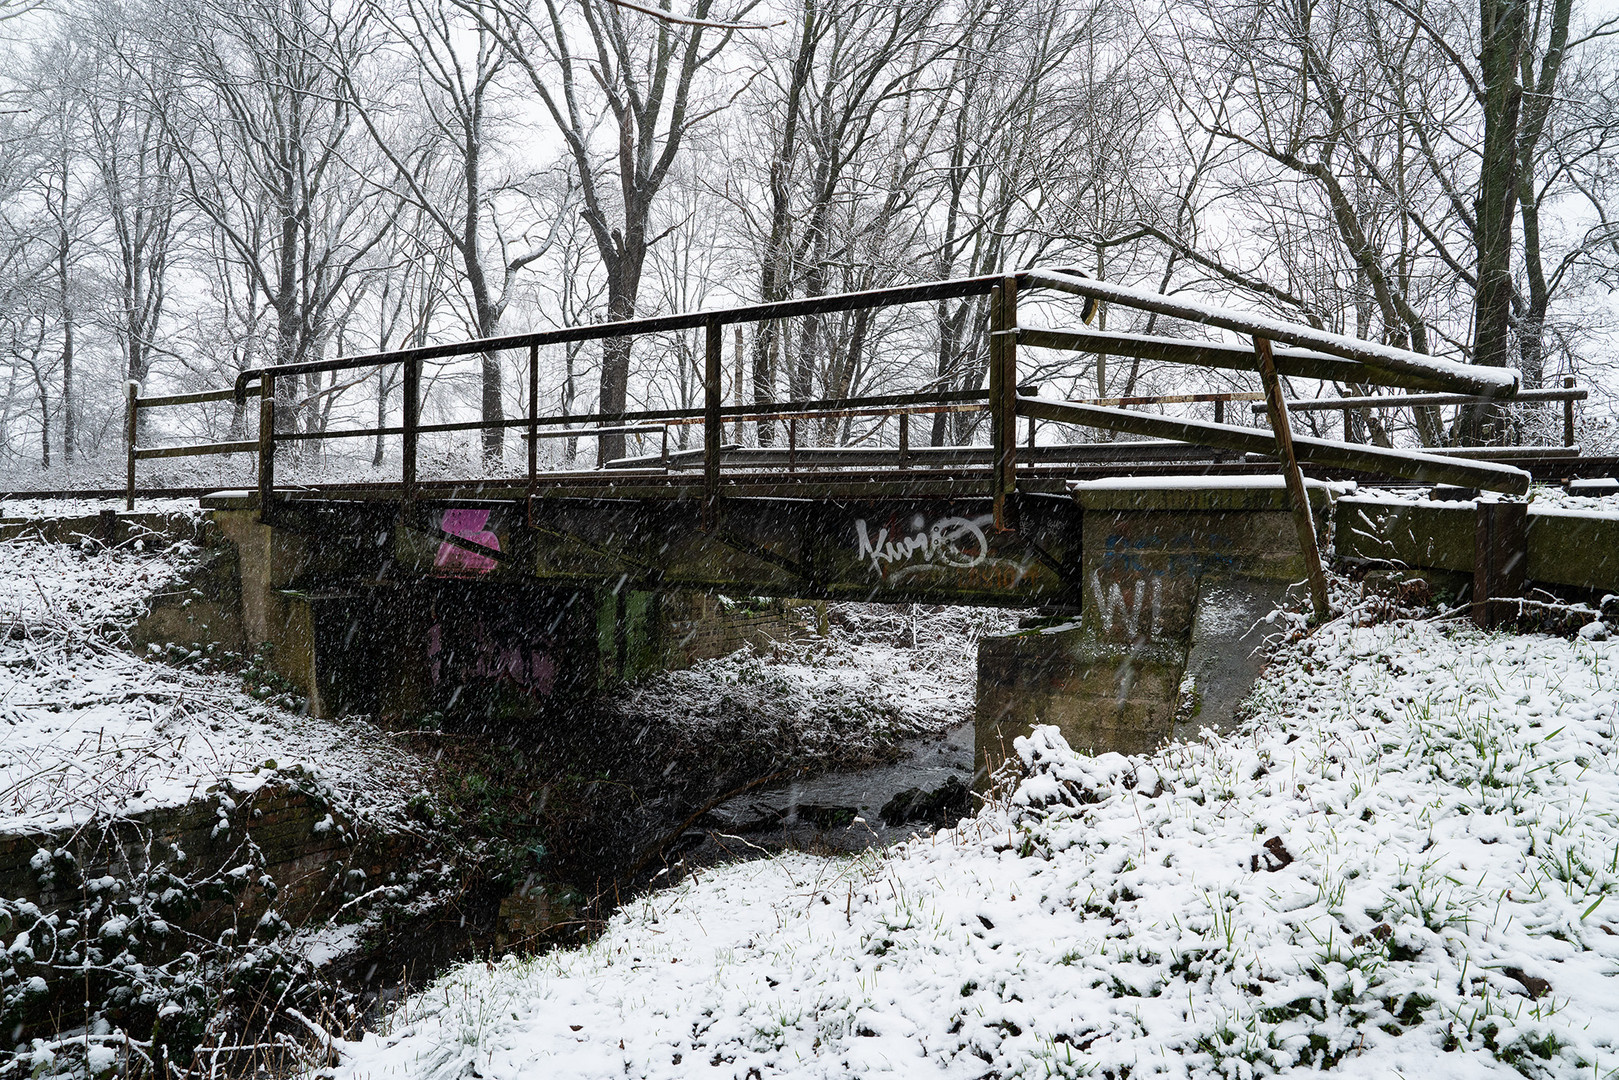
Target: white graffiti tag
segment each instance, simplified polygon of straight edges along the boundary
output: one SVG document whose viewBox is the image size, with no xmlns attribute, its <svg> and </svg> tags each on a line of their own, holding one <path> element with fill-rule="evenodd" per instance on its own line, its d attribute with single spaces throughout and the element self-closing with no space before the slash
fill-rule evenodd
<svg viewBox="0 0 1619 1080">
<path fill-rule="evenodd" d="M 1116 617 L 1121 617 L 1126 638 L 1134 639 L 1138 636 L 1145 597 L 1150 590 L 1151 632 L 1155 636 L 1161 632 L 1162 599 L 1160 578 L 1153 576 L 1149 582 L 1138 577 L 1134 580 L 1131 600 L 1126 600 L 1121 585 L 1115 582 L 1104 588 L 1098 572 L 1093 570 L 1090 576 L 1092 596 L 1097 609 L 1099 625 L 1103 634 L 1112 634 Z"/>
<path fill-rule="evenodd" d="M 989 555 L 989 546 L 984 528 L 993 519 L 989 514 L 974 518 L 950 517 L 941 518 L 928 527 L 919 514 L 913 521 L 911 534 L 891 538 L 888 527 L 879 528 L 874 539 L 865 519 L 856 519 L 857 559 L 869 560 L 875 573 L 896 578 L 922 570 L 973 567 L 983 563 Z"/>
</svg>

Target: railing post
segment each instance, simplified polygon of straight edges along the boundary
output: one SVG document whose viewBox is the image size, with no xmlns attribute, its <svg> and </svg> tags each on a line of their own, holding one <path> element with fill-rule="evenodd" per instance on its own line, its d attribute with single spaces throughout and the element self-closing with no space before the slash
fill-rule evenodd
<svg viewBox="0 0 1619 1080">
<path fill-rule="evenodd" d="M 798 421 L 796 416 L 788 419 L 788 472 L 795 471 L 796 465 L 797 433 L 797 425 Z"/>
<path fill-rule="evenodd" d="M 908 468 L 910 455 L 909 434 L 909 412 L 902 412 L 898 413 L 899 464 L 900 468 Z"/>
<path fill-rule="evenodd" d="M 704 521 L 711 528 L 717 520 L 723 428 L 721 421 L 722 391 L 723 325 L 717 317 L 707 321 L 705 332 L 704 407 Z"/>
<path fill-rule="evenodd" d="M 403 362 L 402 385 L 402 499 L 408 502 L 414 498 L 417 484 L 417 461 L 421 362 L 413 357 Z"/>
<path fill-rule="evenodd" d="M 538 451 L 538 422 L 539 362 L 539 345 L 535 343 L 530 345 L 529 366 L 528 484 L 532 496 L 537 483 Z"/>
<path fill-rule="evenodd" d="M 258 443 L 258 454 L 259 520 L 265 522 L 269 521 L 271 501 L 273 497 L 276 411 L 275 394 L 275 377 L 269 370 L 260 373 L 260 409 Z"/>
<path fill-rule="evenodd" d="M 1570 397 L 1564 401 L 1564 433 L 1563 446 L 1568 447 L 1573 447 L 1576 441 L 1575 418 L 1575 401 Z M 1570 389 L 1574 388 L 1576 381 L 1574 376 L 1565 376 L 1563 380 L 1564 389 Z"/>
<path fill-rule="evenodd" d="M 134 505 L 136 478 L 136 443 L 138 430 L 139 386 L 137 382 L 131 380 L 127 382 L 126 441 L 127 461 L 126 476 L 126 511 L 134 511 Z"/>
<path fill-rule="evenodd" d="M 1225 423 L 1225 400 L 1222 398 L 1217 398 L 1214 402 L 1214 423 Z"/>
<path fill-rule="evenodd" d="M 1259 369 L 1266 396 L 1267 411 L 1282 464 L 1284 477 L 1306 566 L 1314 613 L 1318 621 L 1325 621 L 1329 614 L 1327 583 L 1322 564 L 1307 492 L 1295 453 L 1289 420 L 1269 340 L 1255 335 L 1253 340 Z"/>
<path fill-rule="evenodd" d="M 1011 528 L 1006 496 L 1015 491 L 1017 370 L 1016 334 L 1017 320 L 1017 284 L 1015 276 L 1006 276 L 991 294 L 991 317 L 989 399 L 991 415 L 993 515 L 995 527 L 1001 529 Z"/>
</svg>

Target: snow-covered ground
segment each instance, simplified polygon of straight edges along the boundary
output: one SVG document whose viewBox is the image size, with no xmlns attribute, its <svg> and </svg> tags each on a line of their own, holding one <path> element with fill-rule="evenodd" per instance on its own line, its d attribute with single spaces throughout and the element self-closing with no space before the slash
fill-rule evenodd
<svg viewBox="0 0 1619 1080">
<path fill-rule="evenodd" d="M 126 502 L 125 498 L 41 498 L 25 496 L 13 496 L 0 501 L 0 520 L 28 519 L 33 520 L 93 517 L 105 511 L 125 512 Z M 195 516 L 201 513 L 198 502 L 195 498 L 184 499 L 172 498 L 160 499 L 141 497 L 136 500 L 136 513 L 157 513 Z"/>
<path fill-rule="evenodd" d="M 768 740 L 782 755 L 801 763 L 858 764 L 878 759 L 902 737 L 936 735 L 970 717 L 975 697 L 978 638 L 1015 629 L 1019 613 L 1004 610 L 912 605 L 831 604 L 827 636 L 803 633 L 764 652 L 749 648 L 681 670 L 652 675 L 616 697 L 611 706 L 629 717 L 686 727 L 699 740 L 723 737 Z"/>
<path fill-rule="evenodd" d="M 1026 774 L 1014 791 L 953 830 L 853 859 L 786 855 L 703 873 L 631 903 L 589 947 L 460 967 L 409 1000 L 379 1032 L 344 1047 L 343 1077 L 981 1076 L 1257 1076 L 1301 1066 L 1366 1077 L 1610 1076 L 1619 1064 L 1619 754 L 1619 642 L 1483 634 L 1451 624 L 1411 621 L 1366 626 L 1346 618 L 1289 648 L 1256 691 L 1254 718 L 1243 732 L 1138 758 L 1077 756 L 1048 728 L 1019 744 Z"/>
<path fill-rule="evenodd" d="M 163 588 L 195 553 L 183 544 L 161 553 L 83 548 L 25 540 L 0 543 L 0 769 L 0 828 L 58 825 L 96 813 L 131 813 L 146 807 L 179 804 L 226 777 L 247 788 L 283 769 L 304 766 L 359 808 L 385 809 L 410 797 L 420 765 L 379 731 L 360 721 L 327 722 L 304 717 L 250 697 L 237 675 L 212 675 L 137 658 L 126 650 L 126 630 L 142 613 L 146 599 Z"/>
</svg>

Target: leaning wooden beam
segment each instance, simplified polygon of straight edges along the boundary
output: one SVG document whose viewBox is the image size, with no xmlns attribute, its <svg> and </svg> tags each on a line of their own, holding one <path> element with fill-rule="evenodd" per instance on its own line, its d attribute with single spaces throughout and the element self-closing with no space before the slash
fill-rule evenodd
<svg viewBox="0 0 1619 1080">
<path fill-rule="evenodd" d="M 1296 437 L 1294 444 L 1298 460 L 1304 464 L 1394 476 L 1421 482 L 1443 483 L 1523 495 L 1529 490 L 1531 478 L 1528 472 L 1508 466 L 1483 462 L 1465 462 L 1434 455 Z M 1173 439 L 1276 458 L 1278 452 L 1275 438 L 1269 433 L 1243 427 L 1159 416 L 1099 406 L 1089 406 L 1021 396 L 1016 404 L 1020 415 L 1136 434 L 1150 438 Z"/>
<path fill-rule="evenodd" d="M 1022 346 L 1094 353 L 1229 370 L 1255 371 L 1253 349 L 1242 345 L 1060 328 L 1019 328 L 1018 340 Z M 1280 375 L 1344 383 L 1360 383 L 1420 391 L 1443 390 L 1455 384 L 1440 378 L 1397 371 L 1374 364 L 1306 350 L 1280 349 L 1272 351 Z"/>
<path fill-rule="evenodd" d="M 1255 336 L 1254 347 L 1265 392 L 1267 410 L 1282 464 L 1284 477 L 1306 566 L 1314 614 L 1318 622 L 1325 622 L 1329 615 L 1328 587 L 1321 559 L 1308 495 L 1296 456 L 1295 445 L 1270 342 L 1264 338 Z"/>
<path fill-rule="evenodd" d="M 1340 356 L 1385 369 L 1437 380 L 1444 389 L 1487 396 L 1509 398 L 1517 392 L 1521 378 L 1517 370 L 1455 363 L 1398 348 L 1327 332 L 1259 314 L 1205 304 L 1191 299 L 1166 296 L 1147 289 L 1135 288 L 1054 271 L 1028 270 L 1018 276 L 1027 284 L 1157 313 Z"/>
</svg>

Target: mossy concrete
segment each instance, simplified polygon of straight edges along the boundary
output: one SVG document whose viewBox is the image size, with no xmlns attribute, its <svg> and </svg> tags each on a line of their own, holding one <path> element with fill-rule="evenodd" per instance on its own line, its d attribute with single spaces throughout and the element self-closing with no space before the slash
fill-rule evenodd
<svg viewBox="0 0 1619 1080">
<path fill-rule="evenodd" d="M 1334 553 L 1342 560 L 1366 566 L 1395 567 L 1434 578 L 1435 585 L 1461 587 L 1475 571 L 1476 506 L 1475 502 L 1401 501 L 1353 495 L 1337 502 Z M 1530 583 L 1597 593 L 1619 593 L 1619 514 L 1540 507 L 1531 501 L 1528 507 L 1526 575 Z"/>
<path fill-rule="evenodd" d="M 1089 752 L 1144 753 L 1171 738 L 1194 736 L 1201 725 L 1227 723 L 1264 663 L 1263 631 L 1254 625 L 1306 574 L 1295 522 L 1280 479 L 1225 478 L 1180 485 L 1127 478 L 1072 486 L 1082 510 L 1084 600 L 1079 619 L 1037 626 L 980 643 L 976 711 L 977 783 L 981 790 L 1017 738 L 1037 723 L 1056 724 L 1073 747 Z M 1334 488 L 1311 483 L 1309 493 L 1317 528 L 1326 520 Z"/>
</svg>

